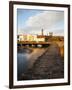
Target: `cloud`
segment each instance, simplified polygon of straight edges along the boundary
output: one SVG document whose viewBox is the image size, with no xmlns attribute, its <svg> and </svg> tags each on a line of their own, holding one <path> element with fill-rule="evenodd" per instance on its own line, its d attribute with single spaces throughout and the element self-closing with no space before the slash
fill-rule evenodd
<svg viewBox="0 0 72 90">
<path fill-rule="evenodd" d="M 57 31 L 58 29 L 61 30 L 59 28 L 62 26 L 60 25 L 61 26 L 57 25 L 60 21 L 61 24 L 64 20 L 64 12 L 62 11 L 44 11 L 42 12 L 37 14 L 33 16 L 30 16 L 26 22 L 26 24 L 25 28 L 21 29 L 26 33 L 36 33 L 40 32 L 42 28 L 47 31 L 51 31 L 50 30 L 53 32 L 55 31 L 59 32 Z M 62 29 L 63 31 L 63 26 Z M 54 29 L 56 29 L 57 27 L 57 30 Z M 55 25 L 55 28 L 54 27 Z M 45 31 L 45 33 L 46 33 L 46 32 Z"/>
<path fill-rule="evenodd" d="M 64 15 L 63 12 L 53 11 L 45 11 L 43 12 L 38 14 L 34 16 L 30 17 L 29 18 L 26 23 L 27 26 L 35 28 L 35 27 L 42 28 L 42 27 L 46 29 L 46 28 L 50 28 L 55 24 L 64 19 Z"/>
</svg>

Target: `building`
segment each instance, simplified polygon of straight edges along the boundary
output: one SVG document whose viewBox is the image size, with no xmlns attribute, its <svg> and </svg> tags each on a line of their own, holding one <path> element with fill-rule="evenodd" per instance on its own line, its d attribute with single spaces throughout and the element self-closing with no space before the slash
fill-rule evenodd
<svg viewBox="0 0 72 90">
<path fill-rule="evenodd" d="M 50 31 L 49 36 L 48 35 L 44 35 L 44 30 L 42 28 L 41 33 L 41 35 L 36 35 L 26 34 L 18 35 L 17 38 L 18 36 L 17 40 L 20 41 L 29 41 L 42 42 L 46 41 L 47 42 L 50 35 L 51 36 L 54 34 L 51 32 Z"/>
<path fill-rule="evenodd" d="M 26 34 L 20 34 L 22 35 L 18 35 L 17 38 L 18 41 L 36 41 L 36 35 Z"/>
<path fill-rule="evenodd" d="M 36 35 L 34 35 L 28 34 L 27 37 L 27 41 L 35 41 Z"/>
<path fill-rule="evenodd" d="M 17 38 L 18 41 L 37 41 L 35 42 L 45 41 L 45 37 L 41 35 L 35 35 L 27 34 L 29 35 L 22 34 L 24 35 L 18 35 Z"/>
<path fill-rule="evenodd" d="M 37 40 L 35 41 L 40 42 L 44 42 L 45 40 L 45 36 L 41 35 L 37 35 Z"/>
<path fill-rule="evenodd" d="M 17 40 L 19 41 L 23 41 L 24 39 L 22 34 L 18 35 L 17 36 Z"/>
<path fill-rule="evenodd" d="M 49 32 L 49 36 L 53 36 L 53 32 Z"/>
</svg>

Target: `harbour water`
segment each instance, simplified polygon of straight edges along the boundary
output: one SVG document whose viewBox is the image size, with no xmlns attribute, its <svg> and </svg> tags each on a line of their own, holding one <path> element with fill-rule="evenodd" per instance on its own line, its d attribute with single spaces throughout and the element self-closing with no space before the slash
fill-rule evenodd
<svg viewBox="0 0 72 90">
<path fill-rule="evenodd" d="M 27 72 L 28 69 L 31 68 L 36 59 L 44 53 L 46 49 L 44 48 L 25 48 L 23 49 L 19 49 L 17 53 L 17 71 L 18 75 L 17 73 L 17 79 L 20 80 L 22 76 L 25 72 Z"/>
</svg>

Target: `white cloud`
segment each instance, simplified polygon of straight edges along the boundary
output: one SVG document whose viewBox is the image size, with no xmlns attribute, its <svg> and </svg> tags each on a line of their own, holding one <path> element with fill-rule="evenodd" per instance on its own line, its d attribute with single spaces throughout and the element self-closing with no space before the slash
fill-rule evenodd
<svg viewBox="0 0 72 90">
<path fill-rule="evenodd" d="M 42 13 L 40 13 L 34 16 L 30 17 L 29 18 L 26 23 L 27 25 L 27 26 L 35 28 L 35 27 L 40 28 L 46 28 L 44 29 L 49 28 L 50 28 L 55 24 L 60 21 L 64 19 L 64 15 L 63 12 L 58 11 L 60 12 L 56 11 L 45 11 Z"/>
<path fill-rule="evenodd" d="M 49 31 L 54 32 L 56 33 L 56 30 L 57 32 L 58 33 L 57 29 L 58 31 L 59 29 L 59 33 L 61 29 L 62 28 L 62 29 L 61 33 L 63 30 L 63 27 L 58 26 L 60 25 L 57 25 L 57 23 L 64 21 L 64 12 L 60 11 L 44 11 L 41 13 L 37 14 L 34 16 L 29 17 L 27 21 L 26 22 L 26 26 L 23 30 L 22 28 L 23 31 L 21 32 L 32 33 L 36 34 L 40 33 L 42 32 L 40 32 L 42 28 L 46 31 L 45 33 L 46 35 L 46 32 L 51 32 Z"/>
</svg>

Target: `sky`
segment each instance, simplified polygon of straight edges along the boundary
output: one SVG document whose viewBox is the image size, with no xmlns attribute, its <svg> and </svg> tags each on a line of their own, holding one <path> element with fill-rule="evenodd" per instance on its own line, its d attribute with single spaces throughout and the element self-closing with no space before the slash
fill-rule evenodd
<svg viewBox="0 0 72 90">
<path fill-rule="evenodd" d="M 20 34 L 37 34 L 35 35 L 39 34 L 40 36 L 42 28 L 44 31 L 44 35 L 46 35 L 50 32 L 53 32 L 54 35 L 60 36 L 64 36 L 64 12 L 62 11 L 56 11 L 52 10 L 54 11 L 50 10 L 41 10 L 37 9 L 39 10 L 33 9 L 17 9 L 17 33 Z"/>
</svg>

